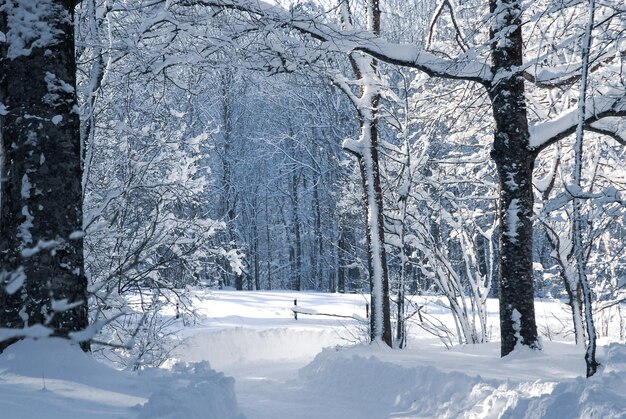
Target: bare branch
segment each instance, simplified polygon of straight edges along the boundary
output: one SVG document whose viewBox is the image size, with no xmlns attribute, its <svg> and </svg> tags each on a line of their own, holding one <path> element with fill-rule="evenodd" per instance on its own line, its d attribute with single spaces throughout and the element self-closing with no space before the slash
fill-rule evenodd
<svg viewBox="0 0 626 419">
<path fill-rule="evenodd" d="M 626 147 L 626 137 L 624 137 L 622 132 L 616 130 L 612 130 L 608 128 L 600 127 L 591 124 L 586 125 L 586 130 L 596 133 L 608 136 L 610 137 L 620 144 Z"/>
<path fill-rule="evenodd" d="M 464 35 L 460 29 L 457 23 L 453 6 L 452 5 L 449 0 L 443 0 L 441 4 L 436 8 L 433 18 L 431 21 L 429 32 L 429 37 L 427 43 L 427 49 L 430 49 L 430 47 L 436 24 L 439 19 L 443 13 L 444 6 L 448 8 L 453 26 L 455 30 L 455 39 L 458 45 L 464 53 L 469 48 L 465 42 Z"/>
</svg>

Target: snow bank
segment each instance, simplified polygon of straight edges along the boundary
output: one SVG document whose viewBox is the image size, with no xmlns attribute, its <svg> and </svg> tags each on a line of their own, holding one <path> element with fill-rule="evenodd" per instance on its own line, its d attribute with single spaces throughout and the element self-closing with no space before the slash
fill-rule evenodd
<svg viewBox="0 0 626 419">
<path fill-rule="evenodd" d="M 116 370 L 96 361 L 92 357 L 81 350 L 78 346 L 64 339 L 56 338 L 34 339 L 25 339 L 11 345 L 0 355 L 0 370 L 4 375 L 8 374 L 38 379 L 42 388 L 48 383 L 60 380 L 96 387 L 101 389 L 114 390 L 118 389 L 120 381 L 131 384 L 137 384 L 137 375 Z"/>
<path fill-rule="evenodd" d="M 624 378 L 612 373 L 606 375 L 601 374 L 588 380 L 581 377 L 571 382 L 560 383 L 553 387 L 552 391 L 536 397 L 520 398 L 515 405 L 505 410 L 506 417 L 523 418 L 626 418 L 626 400 L 624 396 L 625 385 Z"/>
<path fill-rule="evenodd" d="M 225 376 L 212 370 L 206 361 L 194 364 L 179 363 L 174 367 L 172 376 L 169 380 L 169 386 L 152 394 L 146 404 L 141 407 L 138 419 L 227 419 L 244 418 L 239 414 L 234 389 L 234 379 Z"/>
<path fill-rule="evenodd" d="M 589 379 L 580 377 L 574 380 L 565 381 L 555 385 L 551 393 L 522 400 L 507 412 L 513 417 L 531 417 L 610 418 L 626 418 L 626 345 L 613 343 L 606 348 L 606 355 L 600 359 L 602 366 L 600 372 Z"/>
<path fill-rule="evenodd" d="M 340 352 L 324 351 L 310 364 L 299 371 L 304 391 L 310 391 L 326 397 L 340 397 L 361 404 L 369 405 L 370 418 L 388 417 L 388 415 L 414 417 L 418 412 L 421 417 L 458 417 L 462 412 L 472 410 L 476 402 L 475 397 L 471 397 L 473 388 L 484 383 L 482 379 L 455 372 L 447 373 L 430 366 L 423 366 L 406 368 L 389 362 L 384 362 L 373 356 L 366 358 L 358 355 L 346 356 Z"/>
<path fill-rule="evenodd" d="M 208 363 L 180 364 L 173 367 L 172 371 L 157 369 L 137 373 L 117 370 L 95 360 L 76 345 L 66 340 L 53 338 L 35 340 L 27 339 L 9 346 L 0 357 L 0 417 L 27 419 L 44 417 L 48 419 L 90 418 L 95 419 L 113 418 L 224 419 L 241 418 L 234 392 L 234 380 L 210 369 Z"/>
<path fill-rule="evenodd" d="M 324 348 L 347 343 L 337 331 L 329 330 L 303 329 L 282 327 L 264 330 L 259 330 L 241 327 L 235 327 L 218 331 L 211 331 L 199 332 L 187 338 L 176 353 L 176 357 L 184 361 L 193 362 L 208 360 L 212 366 L 220 370 L 235 364 L 250 363 L 261 361 L 279 361 L 310 360 Z"/>
<path fill-rule="evenodd" d="M 300 383 L 302 391 L 317 394 L 322 399 L 338 398 L 349 401 L 353 404 L 366 406 L 367 418 L 463 417 L 468 418 L 539 418 L 574 417 L 621 418 L 626 417 L 626 382 L 622 368 L 626 353 L 623 344 L 620 349 L 615 349 L 612 358 L 622 363 L 618 371 L 604 372 L 589 380 L 582 378 L 571 379 L 558 383 L 541 380 L 517 383 L 506 380 L 487 379 L 458 372 L 445 372 L 435 367 L 419 365 L 408 367 L 382 361 L 374 356 L 367 357 L 352 354 L 348 351 L 323 351 L 312 363 L 300 370 Z M 608 360 L 607 366 L 612 365 L 613 361 Z"/>
</svg>

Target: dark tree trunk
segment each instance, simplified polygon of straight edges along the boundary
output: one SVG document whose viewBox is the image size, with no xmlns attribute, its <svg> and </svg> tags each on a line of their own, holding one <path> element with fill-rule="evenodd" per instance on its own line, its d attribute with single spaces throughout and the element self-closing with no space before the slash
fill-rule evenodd
<svg viewBox="0 0 626 419">
<path fill-rule="evenodd" d="M 3 285 L 0 290 L 0 327 L 18 329 L 40 324 L 53 330 L 53 335 L 66 337 L 71 332 L 83 329 L 88 325 L 87 300 L 87 282 L 83 269 L 81 161 L 79 120 L 76 105 L 76 66 L 74 54 L 73 2 L 56 0 L 48 2 L 21 2 L 6 4 L 8 8 L 29 9 L 20 13 L 37 11 L 40 21 L 32 23 L 57 34 L 52 42 L 42 46 L 39 39 L 28 40 L 26 47 L 32 48 L 28 54 L 16 44 L 0 43 L 0 103 L 4 104 L 8 113 L 0 118 L 1 157 L 0 220 L 0 269 Z M 7 19 L 7 8 L 0 15 L 0 30 L 5 33 L 15 30 Z M 12 341 L 0 343 L 0 349 L 6 348 Z M 23 279 L 23 286 L 16 287 Z"/>
<path fill-rule="evenodd" d="M 292 289 L 299 292 L 302 288 L 302 243 L 299 213 L 299 201 L 296 182 L 294 179 L 293 199 L 294 197 L 293 218 L 294 238 L 293 249 L 294 254 L 293 261 L 293 270 L 294 274 L 293 279 L 293 285 Z"/>
<path fill-rule="evenodd" d="M 239 291 L 243 290 L 244 278 L 243 272 L 242 274 L 237 274 L 236 272 L 235 277 L 235 282 L 234 280 L 235 285 L 235 289 Z"/>
<path fill-rule="evenodd" d="M 291 189 L 292 217 L 293 235 L 293 239 L 291 251 L 292 281 L 292 290 L 297 291 L 301 291 L 302 287 L 302 240 L 300 220 L 300 205 L 299 188 L 301 176 L 300 170 L 294 167 L 290 185 Z M 290 138 L 288 141 L 290 155 L 295 157 L 296 153 L 294 142 L 295 134 L 290 129 Z"/>
<path fill-rule="evenodd" d="M 492 31 L 492 70 L 496 79 L 488 86 L 496 126 L 492 157 L 496 165 L 499 178 L 499 271 L 501 350 L 502 357 L 509 354 L 518 343 L 534 348 L 538 347 L 538 340 L 534 309 L 534 292 L 532 270 L 532 245 L 533 241 L 532 214 L 533 201 L 532 176 L 535 155 L 528 147 L 529 134 L 524 92 L 524 82 L 521 76 L 510 76 L 512 68 L 521 65 L 523 48 L 521 26 L 521 6 L 517 0 L 491 0 L 491 8 L 495 22 Z M 504 34 L 512 27 L 516 28 L 513 32 Z"/>
<path fill-rule="evenodd" d="M 267 219 L 265 224 L 266 242 L 266 258 L 267 280 L 267 289 L 272 291 L 272 271 L 271 273 L 272 265 L 272 253 L 271 244 L 270 225 L 269 221 L 268 202 L 268 197 L 267 199 L 268 194 L 266 194 L 265 199 L 265 215 Z"/>
<path fill-rule="evenodd" d="M 254 284 L 256 290 L 261 290 L 260 277 L 260 267 L 259 246 L 259 242 L 257 221 L 255 216 L 253 231 L 254 237 Z"/>
<path fill-rule="evenodd" d="M 346 293 L 346 280 L 348 268 L 346 266 L 348 262 L 345 256 L 347 253 L 347 248 L 345 235 L 345 231 L 341 228 L 339 236 L 337 258 L 337 291 L 341 293 Z"/>
<path fill-rule="evenodd" d="M 314 281 L 317 285 L 318 290 L 324 290 L 324 273 L 323 262 L 324 252 L 321 221 L 322 218 L 321 213 L 321 209 L 320 198 L 318 188 L 321 181 L 321 177 L 317 177 L 314 181 L 313 190 L 313 197 L 315 214 L 314 225 L 314 247 L 311 252 L 312 258 L 313 256 L 312 270 L 315 276 Z M 329 278 L 328 285 L 328 291 L 332 292 L 333 288 L 331 283 L 332 279 Z"/>
</svg>

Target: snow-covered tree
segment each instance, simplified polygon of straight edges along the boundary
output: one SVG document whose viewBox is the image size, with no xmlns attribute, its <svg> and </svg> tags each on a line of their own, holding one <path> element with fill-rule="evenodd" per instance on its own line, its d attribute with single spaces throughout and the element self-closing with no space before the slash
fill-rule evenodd
<svg viewBox="0 0 626 419">
<path fill-rule="evenodd" d="M 31 334 L 67 337 L 87 327 L 87 283 L 83 268 L 82 195 L 81 147 L 76 95 L 76 64 L 74 52 L 74 2 L 54 0 L 37 1 L 9 0 L 0 4 L 0 137 L 2 141 L 0 152 L 0 277 L 2 285 L 0 292 L 0 326 L 6 329 L 0 339 L 2 349 L 16 338 Z M 86 340 L 80 335 L 75 335 L 77 340 Z"/>
</svg>

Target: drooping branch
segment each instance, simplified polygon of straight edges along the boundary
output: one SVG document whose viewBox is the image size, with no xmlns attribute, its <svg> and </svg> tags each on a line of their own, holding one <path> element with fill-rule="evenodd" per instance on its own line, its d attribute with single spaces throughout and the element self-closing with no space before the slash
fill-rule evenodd
<svg viewBox="0 0 626 419">
<path fill-rule="evenodd" d="M 424 50 L 415 45 L 388 42 L 370 31 L 354 29 L 350 30 L 343 30 L 329 23 L 320 23 L 310 16 L 303 14 L 261 1 L 231 0 L 179 0 L 178 4 L 185 6 L 202 6 L 235 10 L 253 15 L 260 20 L 275 23 L 280 23 L 321 42 L 323 47 L 330 52 L 338 52 L 349 53 L 356 51 L 363 52 L 387 63 L 417 69 L 431 76 L 449 79 L 465 80 L 488 84 L 492 78 L 490 65 L 476 59 L 475 50 L 469 50 L 452 60 L 446 59 Z"/>
<path fill-rule="evenodd" d="M 600 134 L 610 137 L 620 144 L 626 147 L 626 140 L 625 133 L 621 131 L 617 130 L 612 130 L 606 127 L 598 126 L 594 124 L 588 124 L 585 129 L 589 131 Z"/>
<path fill-rule="evenodd" d="M 542 66 L 539 71 L 529 71 L 528 69 L 547 57 L 545 55 L 524 64 L 523 69 L 521 73 L 525 80 L 542 88 L 552 89 L 566 86 L 570 86 L 580 81 L 581 71 L 581 63 L 569 64 L 550 67 Z M 605 67 L 605 65 L 610 64 L 617 58 L 626 54 L 626 50 L 621 51 L 617 50 L 605 51 L 589 60 L 593 63 L 589 68 L 589 73 L 593 73 Z"/>
<path fill-rule="evenodd" d="M 578 108 L 571 108 L 557 118 L 537 124 L 530 128 L 529 149 L 538 153 L 542 150 L 560 140 L 576 132 L 578 120 Z M 585 129 L 591 130 L 598 133 L 601 127 L 591 125 L 609 117 L 626 117 L 626 93 L 620 89 L 611 89 L 599 97 L 589 99 L 586 104 L 585 121 Z M 608 130 L 604 129 L 602 133 L 609 135 L 616 139 L 616 133 L 612 133 Z M 618 140 L 621 144 L 623 140 Z"/>
</svg>

